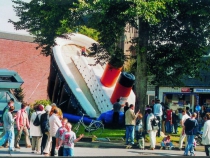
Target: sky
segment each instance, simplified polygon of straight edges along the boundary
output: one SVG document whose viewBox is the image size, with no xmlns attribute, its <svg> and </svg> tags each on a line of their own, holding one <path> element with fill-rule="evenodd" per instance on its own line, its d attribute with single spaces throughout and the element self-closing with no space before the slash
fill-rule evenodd
<svg viewBox="0 0 210 158">
<path fill-rule="evenodd" d="M 25 30 L 15 30 L 13 24 L 9 23 L 8 22 L 9 19 L 16 21 L 18 21 L 18 16 L 17 18 L 16 14 L 13 9 L 12 5 L 13 5 L 15 4 L 11 1 L 13 0 L 0 0 L 0 32 L 4 32 L 20 34 L 29 35 L 29 33 Z M 24 1 L 28 2 L 31 0 L 25 0 Z"/>
</svg>

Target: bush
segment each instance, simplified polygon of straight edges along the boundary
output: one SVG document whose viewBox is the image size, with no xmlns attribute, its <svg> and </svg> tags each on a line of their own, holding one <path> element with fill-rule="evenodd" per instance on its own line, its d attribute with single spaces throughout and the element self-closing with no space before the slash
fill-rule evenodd
<svg viewBox="0 0 210 158">
<path fill-rule="evenodd" d="M 18 101 L 23 102 L 24 98 L 25 94 L 24 96 L 23 89 L 21 88 L 21 87 L 14 90 L 14 94 Z"/>
<path fill-rule="evenodd" d="M 51 104 L 51 101 L 49 100 L 36 100 L 35 103 L 30 105 L 30 113 L 31 115 L 34 111 L 34 107 L 39 104 L 45 105 L 44 106 L 44 107 Z"/>
</svg>

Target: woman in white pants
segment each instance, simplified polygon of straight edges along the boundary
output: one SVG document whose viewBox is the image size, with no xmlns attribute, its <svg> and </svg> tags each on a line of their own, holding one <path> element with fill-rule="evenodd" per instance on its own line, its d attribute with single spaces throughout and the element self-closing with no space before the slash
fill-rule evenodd
<svg viewBox="0 0 210 158">
<path fill-rule="evenodd" d="M 187 115 L 186 110 L 182 110 L 182 118 L 180 122 L 181 126 L 182 126 L 182 130 L 180 134 L 179 143 L 179 150 L 182 150 L 183 142 L 185 139 L 186 135 L 183 128 L 184 126 L 184 121 L 185 123 L 186 119 L 191 118 Z M 187 145 L 187 141 L 185 141 L 185 147 Z"/>
<path fill-rule="evenodd" d="M 154 114 L 152 113 L 151 109 L 148 109 L 147 124 L 147 132 L 149 133 L 150 143 L 150 150 L 154 150 L 155 149 L 156 141 L 156 136 L 157 130 L 155 129 L 156 130 L 153 129 L 151 124 L 151 120 L 155 118 Z"/>
<path fill-rule="evenodd" d="M 39 105 L 35 107 L 35 112 L 32 113 L 30 123 L 30 135 L 32 138 L 32 153 L 39 153 L 41 152 L 41 148 L 42 134 L 40 125 L 38 126 L 34 126 L 34 124 L 33 123 L 37 116 L 37 114 L 40 120 L 41 114 L 45 113 L 44 108 L 44 106 L 40 104 Z"/>
</svg>

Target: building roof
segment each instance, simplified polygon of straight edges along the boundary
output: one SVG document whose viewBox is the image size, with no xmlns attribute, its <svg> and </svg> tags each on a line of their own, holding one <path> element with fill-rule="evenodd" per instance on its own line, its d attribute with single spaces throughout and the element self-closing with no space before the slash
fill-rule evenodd
<svg viewBox="0 0 210 158">
<path fill-rule="evenodd" d="M 37 49 L 35 48 L 39 45 L 33 42 L 33 37 L 31 36 L 25 35 L 15 34 L 4 32 L 0 32 L 0 55 L 2 60 L 0 60 L 0 68 L 4 69 L 13 70 L 17 72 L 21 77 L 24 81 L 24 82 L 21 87 L 23 88 L 24 97 L 24 101 L 29 103 L 33 103 L 37 100 L 49 99 L 48 98 L 47 90 L 49 73 L 50 61 L 50 56 L 47 57 L 41 54 L 41 48 Z"/>
<path fill-rule="evenodd" d="M 31 42 L 31 44 L 34 40 L 33 36 L 28 35 L 24 35 L 12 33 L 2 32 L 0 30 L 0 39 L 4 39 L 18 41 L 27 42 Z"/>
</svg>

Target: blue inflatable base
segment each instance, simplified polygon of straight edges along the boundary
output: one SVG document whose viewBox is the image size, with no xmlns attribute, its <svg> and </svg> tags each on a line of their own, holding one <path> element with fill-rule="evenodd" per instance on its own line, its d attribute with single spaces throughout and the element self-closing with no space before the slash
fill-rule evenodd
<svg viewBox="0 0 210 158">
<path fill-rule="evenodd" d="M 101 114 L 97 120 L 100 121 L 101 121 L 105 124 L 107 124 L 107 125 L 112 123 L 113 114 L 113 110 L 108 111 L 106 112 Z M 69 119 L 67 120 L 71 123 L 76 123 L 80 120 L 82 116 L 75 115 L 71 114 L 63 113 L 63 117 Z M 120 125 L 124 125 L 125 120 L 124 119 L 124 112 L 120 112 L 119 115 L 119 123 Z M 85 124 L 89 124 L 91 123 L 92 119 L 88 117 L 85 117 L 84 116 L 83 121 Z"/>
<path fill-rule="evenodd" d="M 105 124 L 111 124 L 112 123 L 113 113 L 114 113 L 113 110 L 109 110 L 111 111 L 108 111 L 104 113 L 101 114 L 97 120 L 99 120 L 103 122 Z M 119 115 L 119 123 L 120 125 L 124 124 L 125 120 L 124 119 L 124 112 L 120 112 Z"/>
<path fill-rule="evenodd" d="M 79 116 L 71 114 L 63 113 L 63 118 L 67 118 L 70 123 L 76 123 L 80 120 L 82 116 Z M 85 124 L 90 124 L 92 120 L 92 119 L 89 118 L 89 117 L 85 117 L 84 116 L 83 121 Z"/>
</svg>

